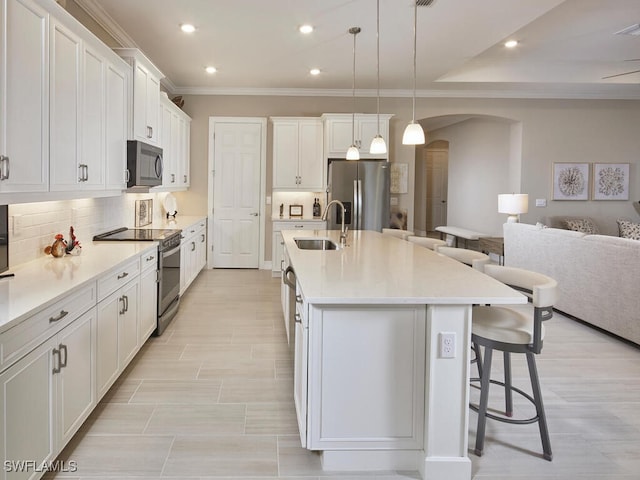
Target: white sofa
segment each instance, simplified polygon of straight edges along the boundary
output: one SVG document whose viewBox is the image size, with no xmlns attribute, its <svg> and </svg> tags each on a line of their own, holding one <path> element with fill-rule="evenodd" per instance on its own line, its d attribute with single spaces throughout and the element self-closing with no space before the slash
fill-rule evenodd
<svg viewBox="0 0 640 480">
<path fill-rule="evenodd" d="M 518 223 L 504 224 L 504 243 L 505 265 L 519 267 L 543 273 L 557 280 L 559 285 L 559 297 L 555 307 L 559 310 L 640 345 L 640 241 L 604 235 L 587 235 L 573 231 Z"/>
</svg>

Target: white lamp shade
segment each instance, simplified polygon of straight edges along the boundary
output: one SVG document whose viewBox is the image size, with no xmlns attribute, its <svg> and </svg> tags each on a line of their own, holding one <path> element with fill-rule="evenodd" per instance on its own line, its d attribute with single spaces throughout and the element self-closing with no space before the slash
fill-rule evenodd
<svg viewBox="0 0 640 480">
<path fill-rule="evenodd" d="M 507 222 L 518 222 L 518 214 L 527 213 L 528 211 L 528 194 L 499 194 L 498 199 L 498 209 L 499 213 L 504 213 L 510 215 Z"/>
<path fill-rule="evenodd" d="M 358 148 L 354 145 L 351 145 L 348 149 L 346 153 L 346 159 L 349 160 L 359 160 L 360 158 L 359 152 Z"/>
<path fill-rule="evenodd" d="M 382 136 L 376 135 L 372 140 L 370 147 L 370 154 L 386 154 L 387 150 L 386 143 Z"/>
<path fill-rule="evenodd" d="M 404 131 L 403 136 L 402 143 L 405 145 L 419 145 L 425 143 L 425 135 L 421 125 L 412 121 L 407 126 Z"/>
</svg>

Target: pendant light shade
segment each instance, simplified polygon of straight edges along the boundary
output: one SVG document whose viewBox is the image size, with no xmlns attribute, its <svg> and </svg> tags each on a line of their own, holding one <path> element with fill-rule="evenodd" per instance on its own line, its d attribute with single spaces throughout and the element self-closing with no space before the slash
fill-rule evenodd
<svg viewBox="0 0 640 480">
<path fill-rule="evenodd" d="M 355 109 L 356 105 L 355 96 L 355 81 L 356 59 L 356 37 L 359 32 L 360 34 L 361 28 L 359 27 L 351 27 L 348 32 L 353 35 L 353 69 L 352 92 L 353 103 L 352 122 L 352 144 L 348 149 L 346 153 L 346 160 L 360 160 L 360 154 L 358 148 L 355 143 Z"/>
<path fill-rule="evenodd" d="M 370 154 L 387 154 L 387 148 L 385 140 L 380 134 L 380 71 L 379 37 L 380 1 L 377 0 L 377 28 L 376 32 L 377 50 L 377 135 L 372 140 L 370 147 Z"/>
<path fill-rule="evenodd" d="M 421 125 L 415 122 L 415 108 L 416 86 L 416 61 L 417 39 L 417 0 L 414 0 L 414 30 L 413 59 L 413 92 L 412 105 L 413 107 L 412 120 L 406 128 L 403 135 L 403 139 L 402 143 L 405 145 L 419 145 L 425 143 L 425 136 Z"/>
</svg>

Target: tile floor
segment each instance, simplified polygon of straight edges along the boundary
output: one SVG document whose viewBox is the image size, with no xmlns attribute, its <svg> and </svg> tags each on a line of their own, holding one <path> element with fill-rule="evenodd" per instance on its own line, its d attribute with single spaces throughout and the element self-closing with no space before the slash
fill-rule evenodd
<svg viewBox="0 0 640 480">
<path fill-rule="evenodd" d="M 76 461 L 78 472 L 46 475 L 47 480 L 217 479 L 234 478 L 340 479 L 361 480 L 372 478 L 379 480 L 418 479 L 416 472 L 390 472 L 379 475 L 326 473 L 321 470 L 319 455 L 300 448 L 292 396 L 292 369 L 289 362 L 279 298 L 280 280 L 271 278 L 270 272 L 250 270 L 211 270 L 202 272 L 184 296 L 179 315 L 162 337 L 150 339 L 58 459 Z M 547 325 L 547 340 L 538 361 L 554 453 L 553 463 L 541 459 L 537 425 L 515 426 L 489 421 L 484 456 L 480 458 L 470 453 L 474 479 L 515 480 L 638 480 L 640 464 L 640 349 L 557 314 Z M 525 365 L 514 361 L 514 382 L 527 378 Z M 471 412 L 469 446 L 474 446 L 476 414 Z M 501 369 L 497 357 L 493 367 Z"/>
</svg>

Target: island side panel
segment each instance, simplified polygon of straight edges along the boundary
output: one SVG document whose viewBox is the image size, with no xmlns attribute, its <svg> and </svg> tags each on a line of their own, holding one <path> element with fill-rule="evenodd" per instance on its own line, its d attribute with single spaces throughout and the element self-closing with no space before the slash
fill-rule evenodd
<svg viewBox="0 0 640 480">
<path fill-rule="evenodd" d="M 425 458 L 419 469 L 424 480 L 447 478 L 449 480 L 471 480 L 471 462 L 468 455 L 469 389 L 471 323 L 472 306 L 468 305 L 428 305 L 427 310 L 426 335 L 427 347 L 424 446 Z M 444 333 L 455 333 L 456 343 L 455 347 L 456 353 L 454 358 L 440 358 L 440 334 Z"/>
<path fill-rule="evenodd" d="M 425 342 L 426 309 L 424 305 L 395 305 L 318 307 L 312 305 L 310 309 L 309 332 L 309 448 L 316 450 L 367 450 L 382 449 L 422 451 L 424 418 Z"/>
</svg>

